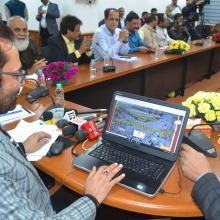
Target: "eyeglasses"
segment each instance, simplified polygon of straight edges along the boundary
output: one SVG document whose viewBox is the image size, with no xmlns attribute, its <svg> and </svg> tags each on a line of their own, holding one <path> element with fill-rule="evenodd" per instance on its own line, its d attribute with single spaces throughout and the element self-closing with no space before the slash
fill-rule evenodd
<svg viewBox="0 0 220 220">
<path fill-rule="evenodd" d="M 119 22 L 119 19 L 117 18 L 111 18 L 107 19 L 111 22 L 115 22 L 113 21 L 118 22 Z"/>
<path fill-rule="evenodd" d="M 21 33 L 19 32 L 27 33 L 28 31 L 28 29 L 26 28 L 20 29 L 22 28 L 15 28 L 14 31 L 16 33 Z"/>
<path fill-rule="evenodd" d="M 23 83 L 26 76 L 26 72 L 22 70 L 23 71 L 17 72 L 0 72 L 0 76 L 3 75 L 8 75 L 14 77 L 21 85 Z"/>
</svg>

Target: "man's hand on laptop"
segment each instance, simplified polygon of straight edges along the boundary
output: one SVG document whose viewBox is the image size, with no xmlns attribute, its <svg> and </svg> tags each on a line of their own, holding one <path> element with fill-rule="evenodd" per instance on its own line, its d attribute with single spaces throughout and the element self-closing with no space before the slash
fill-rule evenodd
<svg viewBox="0 0 220 220">
<path fill-rule="evenodd" d="M 212 172 L 208 161 L 206 157 L 201 153 L 195 150 L 188 145 L 184 144 L 183 144 L 181 149 L 180 156 L 180 165 L 182 169 L 184 176 L 195 182 L 206 173 Z"/>
<path fill-rule="evenodd" d="M 121 164 L 119 165 L 116 163 L 113 164 L 107 167 L 105 166 L 100 167 L 98 170 L 94 166 L 86 182 L 85 187 L 85 194 L 88 194 L 94 196 L 100 204 L 101 204 L 108 194 L 113 187 L 114 186 L 122 180 L 125 176 L 125 174 L 121 174 L 120 176 L 116 177 L 115 176 L 122 168 L 123 167 Z"/>
<path fill-rule="evenodd" d="M 36 132 L 34 133 L 26 139 L 23 143 L 25 150 L 26 153 L 32 153 L 38 150 L 44 146 L 44 145 L 48 143 L 51 138 L 51 135 L 45 132 Z"/>
</svg>

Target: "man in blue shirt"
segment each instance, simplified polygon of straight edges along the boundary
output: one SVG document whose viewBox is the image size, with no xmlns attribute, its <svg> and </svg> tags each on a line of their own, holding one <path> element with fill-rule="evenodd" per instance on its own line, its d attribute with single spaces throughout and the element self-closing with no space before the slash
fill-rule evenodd
<svg viewBox="0 0 220 220">
<path fill-rule="evenodd" d="M 93 37 L 92 44 L 92 49 L 96 59 L 103 59 L 108 52 L 108 56 L 112 58 L 116 57 L 120 55 L 127 55 L 129 50 L 128 39 L 128 31 L 126 30 L 122 30 L 118 28 L 119 17 L 119 13 L 117 9 L 111 8 L 110 8 L 105 11 L 105 24 L 104 24 L 98 28 Z"/>
<path fill-rule="evenodd" d="M 129 53 L 141 52 L 146 53 L 147 51 L 148 46 L 140 37 L 138 31 L 137 32 L 138 26 L 139 17 L 135 12 L 131 12 L 127 15 L 126 19 L 127 29 L 129 33 L 129 35 L 128 39 L 130 50 L 129 48 Z"/>
</svg>

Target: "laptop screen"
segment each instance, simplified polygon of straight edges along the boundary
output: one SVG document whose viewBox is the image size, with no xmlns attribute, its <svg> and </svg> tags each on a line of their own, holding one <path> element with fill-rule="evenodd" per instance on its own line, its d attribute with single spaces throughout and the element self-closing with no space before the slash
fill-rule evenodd
<svg viewBox="0 0 220 220">
<path fill-rule="evenodd" d="M 105 132 L 110 134 L 121 138 L 129 142 L 137 144 L 147 148 L 152 148 L 164 152 L 171 154 L 175 154 L 177 144 L 183 123 L 186 111 L 162 105 L 140 100 L 135 99 L 118 95 L 116 95 L 113 103 L 111 111 L 109 116 L 109 120 Z"/>
</svg>

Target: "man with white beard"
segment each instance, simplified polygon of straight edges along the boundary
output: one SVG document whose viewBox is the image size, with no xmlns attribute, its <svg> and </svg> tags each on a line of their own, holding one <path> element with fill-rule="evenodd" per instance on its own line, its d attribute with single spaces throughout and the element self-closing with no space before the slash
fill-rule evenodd
<svg viewBox="0 0 220 220">
<path fill-rule="evenodd" d="M 26 20 L 19 16 L 14 16 L 9 19 L 7 23 L 8 25 L 13 31 L 16 37 L 15 41 L 14 42 L 15 47 L 18 49 L 21 63 L 22 65 L 22 69 L 27 71 L 29 74 L 37 73 L 38 69 L 39 69 L 45 66 L 47 62 L 44 58 L 43 60 L 42 57 L 40 53 L 40 49 L 33 40 L 29 38 L 29 35 Z"/>
</svg>

